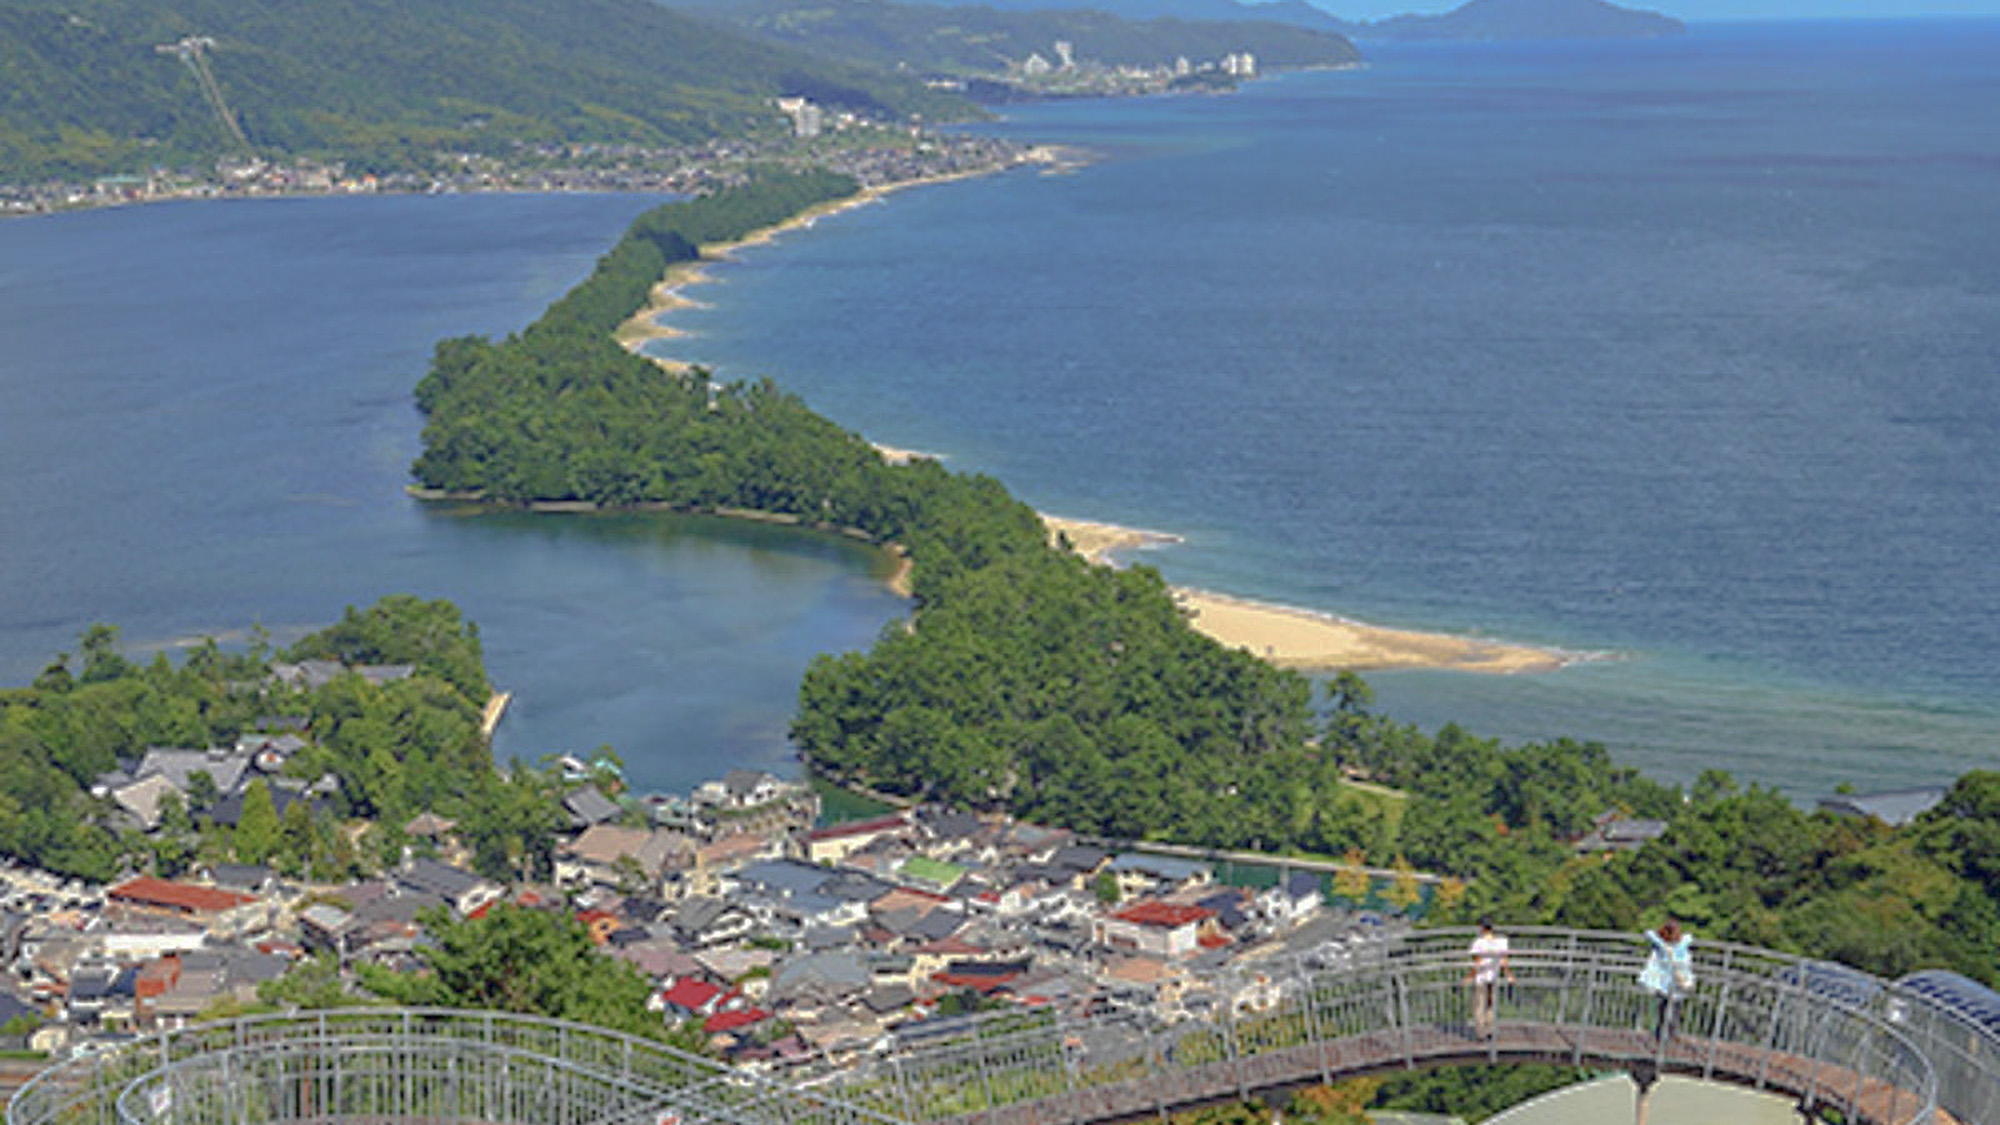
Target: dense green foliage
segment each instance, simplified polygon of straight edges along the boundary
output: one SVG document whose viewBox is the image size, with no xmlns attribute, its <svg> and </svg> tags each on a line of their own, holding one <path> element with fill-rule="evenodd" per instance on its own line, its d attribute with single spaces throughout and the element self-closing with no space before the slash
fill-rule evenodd
<svg viewBox="0 0 2000 1125">
<path fill-rule="evenodd" d="M 1240 844 L 1275 841 L 1287 812 L 1278 787 L 1316 774 L 1301 747 L 1308 723 L 1307 683 L 1191 631 L 1156 571 L 1097 568 L 1046 545 L 1035 516 L 996 505 L 992 516 L 956 508 L 952 526 L 916 529 L 910 538 L 921 607 L 912 628 L 890 627 L 869 653 L 818 657 L 806 675 L 793 735 L 818 769 L 893 790 L 975 807 L 1004 807 L 1028 817 L 1113 834 Z"/>
<path fill-rule="evenodd" d="M 359 169 L 407 167 L 414 154 L 448 151 L 503 153 L 516 141 L 681 143 L 779 126 L 771 98 L 795 93 L 885 119 L 963 115 L 968 106 L 909 79 L 819 60 L 641 0 L 480 0 L 401 0 L 393 5 L 350 0 L 18 0 L 0 7 L 0 177 L 144 171 L 149 165 L 212 158 L 237 147 L 204 100 L 192 67 L 153 48 L 191 35 L 213 38 L 209 61 L 217 84 L 257 153 L 345 159 Z"/>
<path fill-rule="evenodd" d="M 477 919 L 454 919 L 439 910 L 423 917 L 428 942 L 418 951 L 428 971 L 410 975 L 371 965 L 361 966 L 361 984 L 376 995 L 401 1005 L 508 1011 L 587 1023 L 661 1041 L 697 1053 L 707 1048 L 698 1026 L 664 1024 L 659 1015 L 646 1010 L 652 982 L 634 966 L 602 955 L 580 923 L 565 914 L 500 903 Z"/>
<path fill-rule="evenodd" d="M 1229 53 L 1250 51 L 1266 69 L 1348 65 L 1361 61 L 1359 52 L 1340 34 L 1251 18 L 1224 22 L 1169 19 L 1128 19 L 1094 10 L 1001 11 L 984 5 L 948 8 L 870 0 L 671 0 L 672 6 L 729 21 L 771 41 L 830 56 L 883 67 L 907 66 L 922 71 L 962 75 L 999 75 L 1036 52 L 1053 61 L 1053 42 L 1072 42 L 1078 60 L 1113 66 L 1153 67 L 1172 64 L 1178 57 L 1211 62 Z"/>
<path fill-rule="evenodd" d="M 285 657 L 415 665 L 413 675 L 376 686 L 358 675 L 343 675 L 309 693 L 273 680 L 264 642 L 236 654 L 205 641 L 176 667 L 163 653 L 140 665 L 119 654 L 116 629 L 99 624 L 82 634 L 78 655 L 62 654 L 30 686 L 0 692 L 0 852 L 60 873 L 104 880 L 125 868 L 144 867 L 172 876 L 199 860 L 271 863 L 288 872 L 332 879 L 373 865 L 339 826 L 342 816 L 372 816 L 396 823 L 428 807 L 461 812 L 485 865 L 504 872 L 546 870 L 555 809 L 544 780 L 530 771 L 498 775 L 477 725 L 487 686 L 476 631 L 449 602 L 392 596 L 298 642 Z M 241 816 L 234 829 L 212 823 L 207 814 L 219 795 L 207 774 L 195 773 L 187 794 L 163 797 L 159 829 L 147 835 L 127 827 L 114 803 L 88 795 L 94 779 L 140 757 L 148 747 L 201 748 L 230 745 L 271 716 L 306 719 L 307 744 L 282 771 L 295 787 L 331 774 L 337 783 L 327 808 L 290 800 L 280 812 L 272 782 L 257 777 L 246 785 Z M 400 843 L 392 829 L 379 829 L 371 840 L 392 856 Z"/>
<path fill-rule="evenodd" d="M 465 790 L 468 778 L 491 774 L 491 758 L 477 726 L 487 691 L 476 628 L 460 619 L 459 611 L 449 601 L 424 601 L 407 595 L 386 598 L 362 613 L 349 607 L 340 623 L 300 640 L 287 654 L 293 659 L 317 658 L 369 663 L 411 663 L 415 674 L 377 686 L 356 675 L 341 676 L 312 693 L 307 700 L 314 745 L 290 767 L 301 777 L 330 772 L 340 779 L 342 803 L 350 814 L 399 820 Z"/>
<path fill-rule="evenodd" d="M 266 705 L 257 692 L 239 687 L 246 678 L 260 678 L 265 669 L 257 658 L 225 653 L 211 642 L 198 647 L 176 668 L 163 655 L 143 665 L 130 662 L 118 652 L 116 628 L 98 624 L 83 632 L 78 654 L 60 654 L 29 687 L 0 691 L 0 852 L 63 874 L 102 880 L 115 873 L 133 844 L 108 827 L 104 809 L 87 794 L 92 780 L 150 745 L 201 746 L 230 741 L 249 726 Z"/>
<path fill-rule="evenodd" d="M 412 471 L 424 485 L 509 501 L 578 500 L 610 505 L 652 503 L 684 509 L 751 508 L 886 534 L 897 528 L 898 497 L 879 456 L 858 436 L 840 430 L 767 382 L 714 387 L 703 372 L 674 373 L 613 343 L 611 330 L 635 311 L 669 264 L 695 259 L 700 244 L 735 239 L 815 204 L 854 193 L 853 181 L 830 173 L 771 174 L 744 188 L 656 209 L 642 216 L 588 277 L 523 332 L 497 343 L 470 337 L 443 341 L 416 395 L 427 418 L 423 450 Z"/>
<path fill-rule="evenodd" d="M 1905 828 L 1802 810 L 1773 790 L 1741 790 L 1720 770 L 1704 774 L 1685 794 L 1612 764 L 1602 748 L 1565 742 L 1507 750 L 1449 727 L 1433 737 L 1351 709 L 1330 722 L 1326 744 L 1333 752 L 1414 791 L 1395 844 L 1417 864 L 1471 876 L 1474 883 L 1450 917 L 1462 922 L 1486 913 L 1514 921 L 1626 930 L 1655 925 L 1671 913 L 1702 938 L 1733 941 L 1828 958 L 1891 977 L 1922 967 L 1947 966 L 1989 983 L 2000 983 L 1990 951 L 2000 939 L 2000 774 L 1975 772 L 1962 777 L 1939 808 Z M 1596 813 L 1613 810 L 1667 821 L 1666 834 L 1637 851 L 1578 854 L 1569 846 Z"/>
<path fill-rule="evenodd" d="M 330 660 L 352 665 L 414 665 L 417 669 L 452 686 L 468 702 L 483 703 L 489 693 L 477 625 L 463 621 L 457 607 L 445 600 L 424 601 L 412 595 L 388 595 L 363 612 L 347 606 L 341 621 L 300 640 L 283 655 L 287 661 Z"/>
</svg>

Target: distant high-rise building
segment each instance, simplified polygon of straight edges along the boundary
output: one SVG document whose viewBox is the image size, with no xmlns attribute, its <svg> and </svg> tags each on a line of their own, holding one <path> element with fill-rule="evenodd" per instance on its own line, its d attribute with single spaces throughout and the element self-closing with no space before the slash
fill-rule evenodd
<svg viewBox="0 0 2000 1125">
<path fill-rule="evenodd" d="M 1074 69 L 1075 63 L 1073 45 L 1070 41 L 1058 40 L 1053 45 L 1062 70 Z"/>
<path fill-rule="evenodd" d="M 804 97 L 781 97 L 776 100 L 777 108 L 791 118 L 796 137 L 812 137 L 820 134 L 823 123 L 823 110 Z"/>
</svg>

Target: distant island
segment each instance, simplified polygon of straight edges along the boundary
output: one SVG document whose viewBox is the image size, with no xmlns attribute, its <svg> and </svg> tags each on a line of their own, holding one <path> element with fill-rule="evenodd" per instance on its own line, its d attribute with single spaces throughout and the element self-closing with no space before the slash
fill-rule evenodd
<svg viewBox="0 0 2000 1125">
<path fill-rule="evenodd" d="M 1403 15 L 1375 21 L 1348 21 L 1303 0 L 1274 0 L 1265 4 L 1235 0 L 986 0 L 986 7 L 1012 11 L 1055 8 L 1091 10 L 1110 13 L 1129 20 L 1166 18 L 1195 21 L 1267 21 L 1334 33 L 1362 41 L 1492 41 L 1533 39 L 1646 38 L 1678 34 L 1686 29 L 1679 21 L 1655 12 L 1622 7 L 1602 0 L 1471 0 L 1455 10 L 1439 15 Z M 919 0 L 963 10 L 955 0 Z"/>
<path fill-rule="evenodd" d="M 1624 8 L 1602 0 L 1471 0 L 1453 11 L 1435 16 L 1406 15 L 1355 27 L 1351 34 L 1364 39 L 1409 41 L 1430 40 L 1481 41 L 1536 39 L 1564 39 L 1651 38 L 1684 33 L 1686 27 L 1676 20 L 1656 12 Z"/>
</svg>

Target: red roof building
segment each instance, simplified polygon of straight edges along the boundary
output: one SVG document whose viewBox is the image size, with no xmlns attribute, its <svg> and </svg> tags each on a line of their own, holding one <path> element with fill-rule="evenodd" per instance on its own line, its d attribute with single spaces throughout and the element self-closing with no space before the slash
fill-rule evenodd
<svg viewBox="0 0 2000 1125">
<path fill-rule="evenodd" d="M 719 1012 L 704 1021 L 704 1031 L 712 1034 L 729 1031 L 762 1022 L 771 1018 L 773 1014 L 760 1008 L 752 1007 Z"/>
<path fill-rule="evenodd" d="M 192 920 L 213 931 L 239 932 L 260 914 L 261 901 L 254 896 L 215 888 L 182 883 L 147 876 L 132 879 L 108 889 L 107 898 L 114 905 L 141 913 L 170 915 Z"/>
<path fill-rule="evenodd" d="M 806 833 L 803 840 L 807 860 L 814 863 L 837 862 L 885 837 L 904 834 L 910 830 L 910 816 L 905 811 L 880 817 L 821 828 Z"/>
<path fill-rule="evenodd" d="M 1171 928 L 1199 922 L 1215 916 L 1214 912 L 1204 907 L 1155 901 L 1143 901 L 1125 909 L 1112 913 L 1111 918 L 1147 926 L 1162 926 Z"/>
<path fill-rule="evenodd" d="M 1215 912 L 1205 907 L 1147 900 L 1097 918 L 1094 929 L 1096 942 L 1117 950 L 1173 958 L 1191 955 L 1202 948 L 1201 940 L 1204 935 L 1218 932 Z"/>
<path fill-rule="evenodd" d="M 676 1008 L 691 1014 L 706 1014 L 712 1011 L 716 1002 L 723 994 L 723 990 L 716 985 L 688 977 L 660 994 L 663 1002 L 671 1008 Z"/>
</svg>

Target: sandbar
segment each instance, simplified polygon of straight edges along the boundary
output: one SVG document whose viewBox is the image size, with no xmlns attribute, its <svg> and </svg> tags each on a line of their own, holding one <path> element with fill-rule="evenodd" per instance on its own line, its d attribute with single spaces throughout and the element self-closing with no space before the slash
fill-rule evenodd
<svg viewBox="0 0 2000 1125">
<path fill-rule="evenodd" d="M 811 207 L 783 222 L 757 230 L 733 241 L 704 244 L 697 259 L 672 265 L 650 291 L 648 303 L 615 329 L 614 338 L 628 349 L 647 355 L 669 371 L 685 374 L 691 364 L 642 351 L 649 340 L 684 336 L 686 331 L 658 322 L 661 315 L 680 309 L 704 306 L 683 294 L 683 288 L 709 280 L 705 267 L 727 260 L 733 251 L 749 246 L 763 244 L 788 231 L 809 227 L 822 217 L 877 202 L 893 192 L 907 188 L 954 181 L 1005 171 L 1016 164 L 921 177 L 863 188 L 856 194 Z M 1023 153 L 1020 163 L 1056 164 L 1068 156 L 1061 150 L 1046 146 Z"/>
<path fill-rule="evenodd" d="M 1279 666 L 1304 671 L 1435 669 L 1501 674 L 1554 671 L 1581 658 L 1578 654 L 1547 648 L 1366 624 L 1329 614 L 1177 586 L 1172 593 L 1198 632 Z M 616 340 L 672 372 L 685 373 L 692 365 L 643 351 L 646 341 L 684 335 L 684 331 L 658 322 L 663 313 L 701 305 L 684 294 L 685 287 L 707 281 L 706 268 L 742 247 L 767 242 L 786 231 L 812 225 L 818 218 L 875 202 L 895 190 L 1002 170 L 984 169 L 867 188 L 853 196 L 814 207 L 786 221 L 732 242 L 703 245 L 699 259 L 673 265 L 650 292 L 648 303 L 617 329 Z M 1060 537 L 1092 563 L 1115 566 L 1122 554 L 1182 542 L 1178 535 L 1085 520 L 1043 515 L 1053 541 Z M 897 593 L 908 596 L 910 563 L 907 555 L 892 547 L 896 562 L 887 583 Z M 879 445 L 875 447 L 891 464 L 939 455 Z M 1034 152 L 1029 159 L 1060 166 L 1058 151 Z"/>
<path fill-rule="evenodd" d="M 945 459 L 943 455 L 929 452 L 886 445 L 878 442 L 871 442 L 871 447 L 890 465 L 903 465 L 915 460 L 934 460 L 941 461 Z"/>
<path fill-rule="evenodd" d="M 1578 659 L 1577 655 L 1553 649 L 1444 634 L 1370 625 L 1325 613 L 1245 599 L 1188 587 L 1173 587 L 1174 600 L 1189 614 L 1191 627 L 1227 646 L 1242 649 L 1277 666 L 1304 671 L 1435 669 L 1501 674 L 1554 671 Z M 1167 533 L 1044 515 L 1052 537 L 1063 536 L 1077 552 L 1093 563 L 1112 565 L 1120 552 L 1181 542 L 1180 537 Z"/>
</svg>

